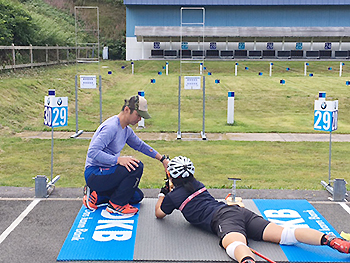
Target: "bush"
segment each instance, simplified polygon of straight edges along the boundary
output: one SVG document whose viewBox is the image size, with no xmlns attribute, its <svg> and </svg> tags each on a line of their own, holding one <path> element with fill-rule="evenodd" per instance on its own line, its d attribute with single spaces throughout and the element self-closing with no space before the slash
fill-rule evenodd
<svg viewBox="0 0 350 263">
<path fill-rule="evenodd" d="M 113 40 L 109 40 L 102 44 L 102 46 L 108 46 L 109 58 L 109 59 L 114 60 L 125 60 L 126 58 L 126 47 L 125 38 L 121 38 L 123 39 Z"/>
</svg>

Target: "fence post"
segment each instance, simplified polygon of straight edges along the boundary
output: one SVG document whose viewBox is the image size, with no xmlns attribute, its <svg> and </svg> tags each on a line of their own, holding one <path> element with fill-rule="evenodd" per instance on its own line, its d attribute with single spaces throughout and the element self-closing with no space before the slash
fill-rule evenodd
<svg viewBox="0 0 350 263">
<path fill-rule="evenodd" d="M 12 44 L 12 50 L 13 64 L 13 69 L 15 72 L 15 64 L 16 66 L 15 57 L 15 47 L 13 43 Z"/>
<path fill-rule="evenodd" d="M 31 43 L 30 45 L 30 60 L 31 68 L 33 68 L 33 48 Z"/>
<path fill-rule="evenodd" d="M 69 47 L 67 44 L 67 51 L 66 49 L 67 57 L 67 63 L 69 63 Z"/>
<path fill-rule="evenodd" d="M 59 64 L 60 63 L 59 58 L 59 47 L 57 43 L 56 47 L 57 45 L 57 64 Z"/>
<path fill-rule="evenodd" d="M 46 56 L 46 65 L 48 65 L 48 44 L 46 44 L 46 50 L 45 48 Z"/>
</svg>

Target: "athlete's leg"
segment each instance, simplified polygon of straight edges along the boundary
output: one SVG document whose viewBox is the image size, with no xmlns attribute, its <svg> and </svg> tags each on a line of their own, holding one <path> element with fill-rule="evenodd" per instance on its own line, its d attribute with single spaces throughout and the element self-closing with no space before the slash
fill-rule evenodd
<svg viewBox="0 0 350 263">
<path fill-rule="evenodd" d="M 312 245 L 321 245 L 321 240 L 323 233 L 314 229 L 308 228 L 296 228 L 295 230 L 287 229 L 274 223 L 270 223 L 265 229 L 263 235 L 263 240 L 276 243 L 280 243 L 289 244 L 295 243 L 295 241 Z"/>
<path fill-rule="evenodd" d="M 222 245 L 226 250 L 227 254 L 232 258 L 239 262 L 250 262 L 247 260 L 252 259 L 251 263 L 252 262 L 256 262 L 252 260 L 254 260 L 254 256 L 250 249 L 247 245 L 246 237 L 242 234 L 237 232 L 233 232 L 226 234 L 224 238 L 222 240 Z"/>
</svg>

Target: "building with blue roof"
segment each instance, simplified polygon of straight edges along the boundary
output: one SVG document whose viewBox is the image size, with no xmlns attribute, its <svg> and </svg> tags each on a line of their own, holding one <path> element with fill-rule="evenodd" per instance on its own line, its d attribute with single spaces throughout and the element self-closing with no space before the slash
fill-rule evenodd
<svg viewBox="0 0 350 263">
<path fill-rule="evenodd" d="M 348 58 L 350 46 L 350 20 L 346 18 L 350 10 L 350 0 L 211 0 L 123 0 L 126 7 L 126 60 L 132 60 L 158 58 L 185 58 L 189 59 L 198 58 L 224 58 L 228 59 L 239 58 Z"/>
</svg>

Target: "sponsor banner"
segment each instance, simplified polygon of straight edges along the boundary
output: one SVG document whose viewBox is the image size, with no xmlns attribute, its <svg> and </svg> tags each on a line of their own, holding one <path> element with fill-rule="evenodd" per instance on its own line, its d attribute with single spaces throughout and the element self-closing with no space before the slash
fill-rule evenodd
<svg viewBox="0 0 350 263">
<path fill-rule="evenodd" d="M 305 200 L 272 200 L 254 199 L 254 202 L 264 218 L 268 220 L 284 227 L 301 228 L 310 228 L 318 230 L 326 234 L 332 233 L 339 237 L 339 234 L 309 202 Z M 343 254 L 326 246 L 316 246 L 299 243 L 299 244 L 289 246 L 285 245 L 280 245 L 283 251 L 290 262 L 350 262 L 350 258 L 348 254 Z"/>
<path fill-rule="evenodd" d="M 132 216 L 112 215 L 104 209 L 106 207 L 100 207 L 94 212 L 91 211 L 82 206 L 68 235 L 62 247 L 57 259 L 59 261 L 69 261 L 80 260 L 84 261 L 91 260 L 112 260 L 116 261 L 121 260 L 133 260 L 135 242 L 138 219 L 138 214 Z M 139 207 L 139 205 L 135 205 L 135 207 Z"/>
</svg>

